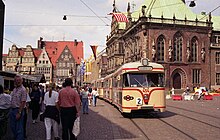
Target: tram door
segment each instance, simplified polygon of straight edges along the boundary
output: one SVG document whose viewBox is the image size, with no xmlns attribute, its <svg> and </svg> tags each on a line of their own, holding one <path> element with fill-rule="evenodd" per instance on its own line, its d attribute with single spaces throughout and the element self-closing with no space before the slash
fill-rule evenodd
<svg viewBox="0 0 220 140">
<path fill-rule="evenodd" d="M 175 73 L 177 74 L 174 74 L 173 79 L 173 85 L 174 89 L 181 89 L 181 75 L 179 73 Z"/>
</svg>

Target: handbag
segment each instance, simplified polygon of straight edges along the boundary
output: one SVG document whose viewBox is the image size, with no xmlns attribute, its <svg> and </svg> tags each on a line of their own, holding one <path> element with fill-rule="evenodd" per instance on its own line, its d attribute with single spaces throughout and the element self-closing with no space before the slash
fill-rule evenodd
<svg viewBox="0 0 220 140">
<path fill-rule="evenodd" d="M 44 118 L 45 118 L 44 112 L 40 114 L 40 121 L 44 122 Z"/>
<path fill-rule="evenodd" d="M 80 133 L 80 117 L 77 117 L 74 123 L 73 130 L 72 128 L 72 133 L 76 136 L 78 136 Z"/>
</svg>

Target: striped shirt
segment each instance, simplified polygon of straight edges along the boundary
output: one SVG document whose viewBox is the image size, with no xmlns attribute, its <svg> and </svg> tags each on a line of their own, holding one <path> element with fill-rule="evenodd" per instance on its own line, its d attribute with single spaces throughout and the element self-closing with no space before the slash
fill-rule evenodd
<svg viewBox="0 0 220 140">
<path fill-rule="evenodd" d="M 11 94 L 11 107 L 14 108 L 19 108 L 21 104 L 21 102 L 25 101 L 25 103 L 27 99 L 27 95 L 25 87 L 22 85 L 20 87 L 14 88 Z"/>
</svg>

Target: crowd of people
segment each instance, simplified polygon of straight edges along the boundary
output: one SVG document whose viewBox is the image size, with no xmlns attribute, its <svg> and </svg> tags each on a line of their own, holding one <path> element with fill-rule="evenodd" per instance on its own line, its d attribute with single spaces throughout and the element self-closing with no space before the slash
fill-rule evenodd
<svg viewBox="0 0 220 140">
<path fill-rule="evenodd" d="M 202 87 L 196 86 L 198 87 L 193 87 L 193 91 L 190 91 L 190 89 L 188 85 L 182 94 L 182 97 L 185 98 L 188 96 L 189 98 L 189 100 L 194 100 L 196 97 L 196 95 L 198 100 L 199 100 L 205 96 L 205 95 L 209 95 L 209 92 L 207 88 L 206 87 Z M 173 88 L 172 87 L 170 91 L 171 95 L 175 95 L 175 89 Z"/>
<path fill-rule="evenodd" d="M 4 93 L 4 89 L 2 85 L 0 85 L 0 140 L 6 133 L 8 122 L 13 134 L 14 140 L 23 140 L 27 138 L 26 131 L 27 117 L 30 109 L 32 114 L 32 123 L 36 124 L 39 116 L 43 116 L 43 121 L 45 125 L 46 131 L 46 140 L 50 140 L 54 137 L 55 140 L 60 140 L 58 130 L 60 123 L 62 127 L 62 140 L 74 140 L 78 138 L 72 133 L 72 131 L 76 118 L 80 116 L 81 108 L 82 105 L 82 114 L 89 114 L 89 110 L 88 106 L 91 105 L 96 106 L 98 95 L 97 88 L 85 85 L 81 88 L 77 87 L 73 87 L 72 79 L 66 78 L 61 88 L 57 88 L 57 86 L 53 83 L 49 84 L 46 88 L 37 84 L 35 84 L 31 87 L 24 86 L 22 77 L 16 76 L 14 80 L 15 87 L 11 93 L 9 94 Z"/>
</svg>

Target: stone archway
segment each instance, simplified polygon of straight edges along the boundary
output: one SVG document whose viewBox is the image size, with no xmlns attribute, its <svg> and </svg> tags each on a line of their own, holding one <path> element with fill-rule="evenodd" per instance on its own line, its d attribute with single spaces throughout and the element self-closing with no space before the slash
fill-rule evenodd
<svg viewBox="0 0 220 140">
<path fill-rule="evenodd" d="M 186 74 L 182 69 L 178 68 L 179 69 L 174 70 L 171 76 L 172 78 L 172 87 L 174 87 L 174 89 L 181 89 L 186 86 Z"/>
</svg>

